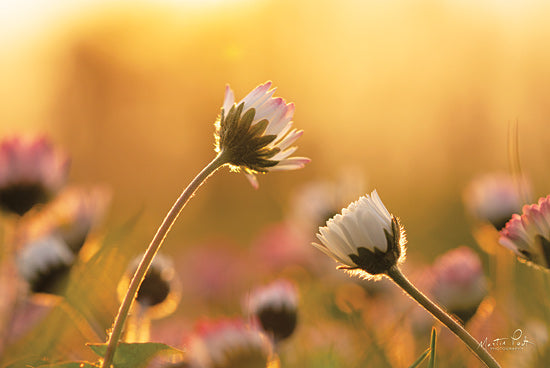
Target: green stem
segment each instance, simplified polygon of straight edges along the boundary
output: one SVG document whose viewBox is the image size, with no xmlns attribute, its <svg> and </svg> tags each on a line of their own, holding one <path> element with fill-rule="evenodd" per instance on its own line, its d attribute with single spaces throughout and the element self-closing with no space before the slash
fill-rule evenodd
<svg viewBox="0 0 550 368">
<path fill-rule="evenodd" d="M 101 367 L 106 368 L 111 366 L 117 345 L 120 339 L 124 325 L 133 302 L 151 264 L 154 257 L 163 243 L 169 231 L 188 201 L 203 182 L 219 168 L 227 163 L 227 158 L 221 151 L 193 180 L 184 190 L 167 214 L 147 249 L 131 281 L 127 292 L 121 304 L 108 339 L 106 352 Z"/>
<path fill-rule="evenodd" d="M 468 346 L 468 347 L 488 368 L 500 368 L 500 366 L 481 344 L 466 331 L 465 328 L 452 318 L 442 309 L 428 298 L 421 292 L 405 277 L 397 266 L 394 266 L 388 270 L 386 274 L 394 283 L 405 291 L 408 295 L 422 306 L 449 329 Z"/>
</svg>

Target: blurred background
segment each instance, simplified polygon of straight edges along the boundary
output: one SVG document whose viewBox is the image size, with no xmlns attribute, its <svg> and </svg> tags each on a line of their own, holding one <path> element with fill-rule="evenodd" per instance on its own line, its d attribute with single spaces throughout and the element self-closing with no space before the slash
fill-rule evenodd
<svg viewBox="0 0 550 368">
<path fill-rule="evenodd" d="M 124 240 L 129 259 L 144 250 L 169 207 L 194 175 L 213 157 L 213 123 L 219 113 L 226 83 L 235 91 L 237 101 L 263 81 L 272 80 L 279 96 L 296 105 L 295 126 L 306 132 L 298 142 L 298 155 L 313 159 L 304 170 L 260 175 L 260 190 L 253 190 L 243 176 L 219 171 L 193 198 L 169 236 L 163 249 L 185 267 L 191 267 L 188 252 L 198 249 L 248 253 L 269 226 L 299 215 L 297 195 L 311 182 L 324 181 L 337 183 L 352 172 L 354 188 L 347 201 L 376 188 L 388 209 L 402 219 L 409 240 L 408 257 L 411 263 L 427 264 L 449 249 L 465 244 L 477 250 L 486 266 L 488 261 L 471 234 L 471 223 L 462 206 L 462 191 L 473 177 L 486 172 L 510 170 L 510 127 L 517 125 L 517 146 L 511 150 L 533 185 L 533 200 L 548 193 L 550 175 L 547 169 L 550 95 L 549 3 L 543 0 L 413 1 L 167 0 L 162 1 L 0 0 L 0 135 L 45 133 L 70 154 L 72 161 L 70 181 L 77 184 L 101 183 L 112 189 L 112 204 L 104 229 L 115 228 L 137 214 L 138 221 Z M 290 267 L 279 273 L 291 276 L 312 290 L 320 287 L 313 276 L 304 276 L 305 271 Z M 232 253 L 225 261 L 203 261 L 204 268 L 225 266 L 239 261 L 251 269 L 258 268 Z M 239 296 L 230 294 L 212 309 L 233 312 L 239 309 Z M 204 309 L 191 309 L 185 295 L 177 313 L 191 320 L 204 314 Z M 270 276 L 250 277 L 239 292 Z M 312 263 L 327 261 L 320 252 L 312 251 Z"/>
</svg>

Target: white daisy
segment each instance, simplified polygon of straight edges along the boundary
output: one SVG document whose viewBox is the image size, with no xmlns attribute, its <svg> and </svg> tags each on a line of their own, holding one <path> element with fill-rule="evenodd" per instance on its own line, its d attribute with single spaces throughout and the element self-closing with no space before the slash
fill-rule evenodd
<svg viewBox="0 0 550 368">
<path fill-rule="evenodd" d="M 289 157 L 296 151 L 297 147 L 291 145 L 303 134 L 302 130 L 292 129 L 292 119 L 294 112 L 294 103 L 287 104 L 283 98 L 272 98 L 275 89 L 269 90 L 272 82 L 267 82 L 256 88 L 236 104 L 233 91 L 227 85 L 221 114 L 216 123 L 216 151 L 224 153 L 228 158 L 228 162 L 235 171 L 243 170 L 252 185 L 257 188 L 258 184 L 255 174 L 271 171 L 293 170 L 302 168 L 311 160 L 303 157 Z"/>
<path fill-rule="evenodd" d="M 322 244 L 312 244 L 341 264 L 340 268 L 357 271 L 364 277 L 385 273 L 389 268 L 403 261 L 405 254 L 405 241 L 404 231 L 401 227 L 396 217 L 390 214 L 381 201 L 376 191 L 372 191 L 371 195 L 362 196 L 327 222 L 325 227 L 320 227 L 317 236 Z"/>
</svg>

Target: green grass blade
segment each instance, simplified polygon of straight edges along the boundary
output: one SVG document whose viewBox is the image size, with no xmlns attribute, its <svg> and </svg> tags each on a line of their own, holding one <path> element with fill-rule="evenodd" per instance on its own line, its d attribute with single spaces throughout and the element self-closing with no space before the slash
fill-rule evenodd
<svg viewBox="0 0 550 368">
<path fill-rule="evenodd" d="M 416 368 L 425 360 L 429 353 L 430 353 L 431 349 L 428 348 L 423 352 L 417 360 L 416 359 L 411 366 L 408 367 L 410 368 Z"/>
<path fill-rule="evenodd" d="M 432 329 L 431 336 L 430 351 L 430 355 L 428 363 L 428 368 L 435 368 L 436 349 L 436 345 L 437 335 L 436 330 L 433 326 Z"/>
</svg>

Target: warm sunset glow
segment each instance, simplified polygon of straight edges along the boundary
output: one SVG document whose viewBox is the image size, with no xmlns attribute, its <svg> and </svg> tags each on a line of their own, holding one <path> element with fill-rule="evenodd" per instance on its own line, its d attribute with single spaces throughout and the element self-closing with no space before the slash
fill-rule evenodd
<svg viewBox="0 0 550 368">
<path fill-rule="evenodd" d="M 241 298 L 258 284 L 285 277 L 298 286 L 297 329 L 278 351 L 281 367 L 409 367 L 427 348 L 433 319 L 392 287 L 386 273 L 398 268 L 426 294 L 435 286 L 432 264 L 445 252 L 467 246 L 478 257 L 489 297 L 479 302 L 465 326 L 477 338 L 500 339 L 520 329 L 538 346 L 536 352 L 493 352 L 502 367 L 549 367 L 547 298 L 539 270 L 517 261 L 517 257 L 547 267 L 549 241 L 537 233 L 519 245 L 516 235 L 503 246 L 497 242 L 513 215 L 549 194 L 550 120 L 550 2 L 546 0 L 325 0 L 0 0 L 0 138 L 4 141 L 20 135 L 43 136 L 70 157 L 70 170 L 63 178 L 71 186 L 106 187 L 112 200 L 88 238 L 79 236 L 82 252 L 64 249 L 59 238 L 67 229 L 51 231 L 36 252 L 28 251 L 33 225 L 58 189 L 18 210 L 0 214 L 0 294 L 14 302 L 0 300 L 0 368 L 26 358 L 22 366 L 41 366 L 71 359 L 97 359 L 86 343 L 104 343 L 120 305 L 116 287 L 124 276 L 120 296 L 127 296 L 132 274 L 124 274 L 131 260 L 146 249 L 167 211 L 197 173 L 212 174 L 191 199 L 163 242 L 161 251 L 174 258 L 174 271 L 181 280 L 180 304 L 170 306 L 171 316 L 151 322 L 150 339 L 186 350 L 184 343 L 202 317 L 243 315 Z M 358 215 L 337 226 L 317 242 L 315 234 L 357 199 L 375 190 L 383 194 L 383 202 L 407 229 L 407 259 L 399 236 L 397 220 L 377 232 L 362 232 L 374 225 Z M 17 256 L 26 274 L 39 275 L 33 266 L 64 273 L 64 292 L 46 307 L 39 304 L 15 270 Z M 0 194 L 13 195 L 10 179 L 20 172 L 51 178 L 53 169 L 40 167 L 35 150 L 23 161 L 8 144 L 0 154 Z M 438 367 L 474 366 L 474 357 L 438 328 Z M 366 268 L 373 270 L 377 282 L 348 277 L 338 266 L 367 279 Z M 242 114 L 226 111 L 250 94 Z M 477 177 L 497 177 L 489 186 L 473 186 Z M 72 212 L 65 222 L 67 228 L 84 221 Z M 388 244 L 400 245 L 398 251 L 383 253 Z M 545 348 L 545 356 L 527 362 Z M 259 93 L 252 93 L 258 85 L 268 86 Z M 503 188 L 502 176 L 513 184 Z M 230 168 L 249 174 L 230 174 Z M 225 151 L 224 162 L 215 152 Z"/>
</svg>

